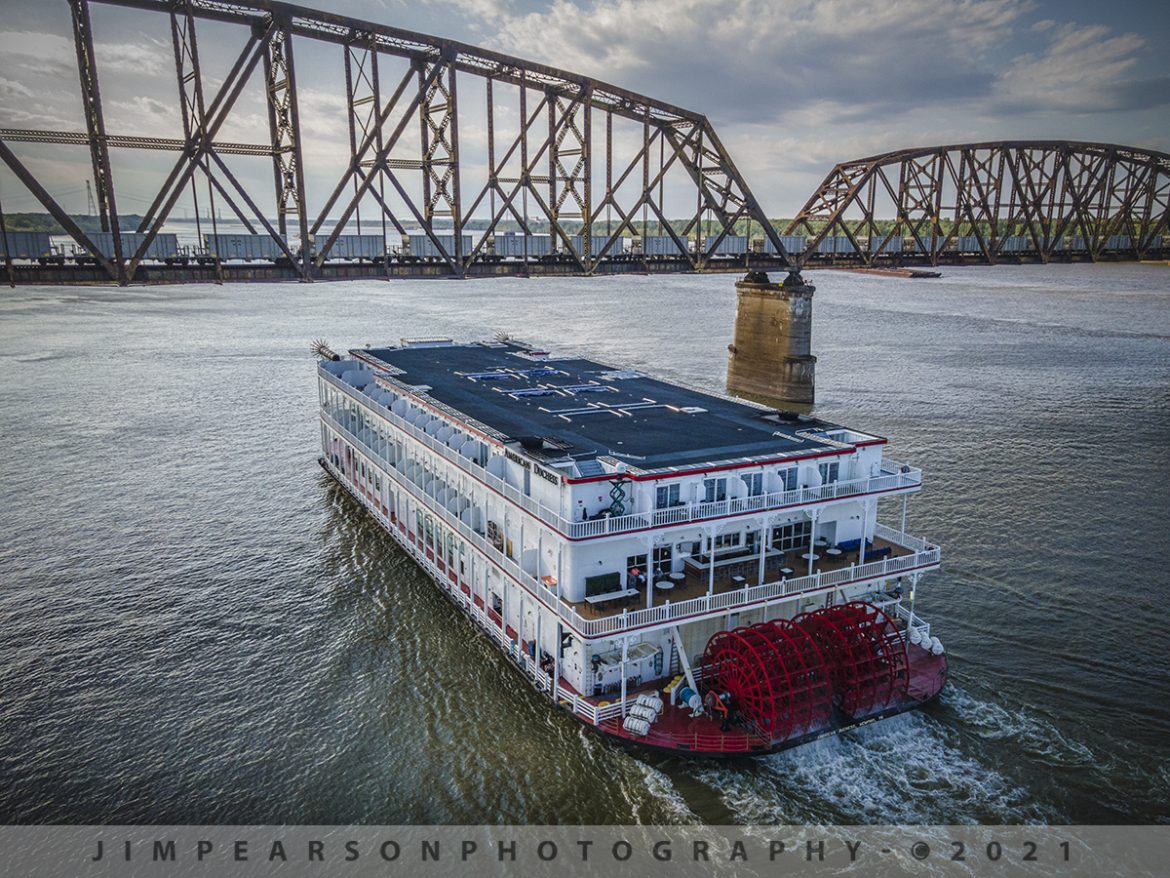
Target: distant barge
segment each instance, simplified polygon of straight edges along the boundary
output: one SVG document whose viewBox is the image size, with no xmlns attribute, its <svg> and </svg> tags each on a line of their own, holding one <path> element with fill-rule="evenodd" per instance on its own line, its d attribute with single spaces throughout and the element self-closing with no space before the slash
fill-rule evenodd
<svg viewBox="0 0 1170 878">
<path fill-rule="evenodd" d="M 588 725 L 628 743 L 697 755 L 765 754 L 918 706 L 938 695 L 948 675 L 943 646 L 913 609 L 920 576 L 939 566 L 939 546 L 905 532 L 908 498 L 922 488 L 921 470 L 883 459 L 884 439 L 810 418 L 686 388 L 585 359 L 562 357 L 513 342 L 457 343 L 429 339 L 323 357 L 318 367 L 323 467 L 363 505 L 544 695 Z M 901 517 L 898 528 L 877 521 L 882 499 Z"/>
</svg>

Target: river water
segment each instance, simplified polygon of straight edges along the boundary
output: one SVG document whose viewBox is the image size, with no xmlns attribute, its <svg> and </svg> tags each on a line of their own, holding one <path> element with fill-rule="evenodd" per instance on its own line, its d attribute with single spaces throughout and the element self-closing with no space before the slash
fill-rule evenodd
<svg viewBox="0 0 1170 878">
<path fill-rule="evenodd" d="M 1170 685 L 1167 598 L 1170 558 L 1170 267 L 1104 265 L 946 269 L 943 279 L 912 281 L 833 272 L 813 272 L 819 415 L 891 438 L 890 456 L 924 467 L 927 487 L 910 502 L 910 529 L 943 545 L 943 569 L 924 579 L 917 606 L 949 649 L 953 680 L 939 702 L 922 711 L 758 761 L 705 762 L 623 751 L 549 708 L 318 465 L 313 338 L 347 348 L 417 336 L 489 337 L 496 332 L 721 389 L 734 316 L 733 277 L 707 276 L 3 290 L 0 304 L 0 818 L 5 822 L 133 823 L 560 822 L 1164 822 L 1170 819 Z"/>
</svg>

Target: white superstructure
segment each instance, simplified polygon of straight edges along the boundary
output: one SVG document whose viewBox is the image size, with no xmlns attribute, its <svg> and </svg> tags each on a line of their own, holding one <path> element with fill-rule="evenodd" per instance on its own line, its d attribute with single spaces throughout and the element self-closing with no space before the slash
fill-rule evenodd
<svg viewBox="0 0 1170 878">
<path fill-rule="evenodd" d="M 628 716 L 636 690 L 703 691 L 696 669 L 713 634 L 866 597 L 919 640 L 930 631 L 912 612 L 914 588 L 921 574 L 939 565 L 939 547 L 905 532 L 907 497 L 921 489 L 921 471 L 883 458 L 884 438 L 684 388 L 587 360 L 561 358 L 514 343 L 455 344 L 428 340 L 361 352 L 319 363 L 322 464 L 366 506 L 465 611 L 516 661 L 539 689 L 592 725 Z M 893 516 L 879 521 L 879 501 L 892 499 Z"/>
</svg>

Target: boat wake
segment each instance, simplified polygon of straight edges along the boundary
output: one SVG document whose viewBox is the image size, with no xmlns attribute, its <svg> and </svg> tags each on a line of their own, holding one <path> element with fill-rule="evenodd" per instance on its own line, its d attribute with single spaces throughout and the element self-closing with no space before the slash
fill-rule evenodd
<svg viewBox="0 0 1170 878">
<path fill-rule="evenodd" d="M 1032 759 L 1055 767 L 1087 767 L 1096 763 L 1098 757 L 1088 745 L 1071 739 L 1050 722 L 1021 711 L 1012 711 L 997 702 L 982 700 L 961 689 L 953 687 L 945 691 L 942 703 L 961 719 L 963 730 L 985 740 L 1010 740 L 1025 754 Z"/>
<path fill-rule="evenodd" d="M 762 759 L 756 767 L 715 766 L 700 768 L 697 778 L 715 790 L 727 808 L 741 823 L 850 823 L 879 824 L 1042 823 L 1062 822 L 1063 816 L 1053 807 L 1037 801 L 1034 794 L 965 748 L 960 728 L 972 716 L 975 733 L 994 738 L 1022 735 L 1039 754 L 1041 739 L 1056 730 L 1043 728 L 1038 721 L 1021 718 L 960 692 L 948 692 L 947 703 L 963 720 L 955 727 L 921 713 L 910 713 Z M 1043 751 L 1046 759 L 1077 760 L 1091 758 L 1091 753 L 1057 735 L 1052 746 Z"/>
<path fill-rule="evenodd" d="M 644 787 L 658 803 L 659 807 L 646 822 L 662 824 L 690 824 L 702 822 L 692 810 L 666 773 L 639 760 L 635 760 L 639 769 Z"/>
</svg>

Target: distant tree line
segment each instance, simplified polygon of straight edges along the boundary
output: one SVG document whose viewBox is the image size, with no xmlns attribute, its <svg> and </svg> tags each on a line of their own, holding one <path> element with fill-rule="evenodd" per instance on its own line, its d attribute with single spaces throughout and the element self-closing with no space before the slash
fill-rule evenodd
<svg viewBox="0 0 1170 878">
<path fill-rule="evenodd" d="M 44 232 L 61 235 L 66 232 L 49 213 L 5 213 L 6 228 L 10 231 Z M 750 220 L 739 220 L 730 234 L 762 237 L 763 231 L 760 223 Z M 73 219 L 86 234 L 101 232 L 100 217 L 91 215 L 74 215 Z M 657 219 L 645 222 L 635 221 L 636 233 L 654 236 L 666 235 L 665 227 Z M 620 220 L 615 219 L 608 223 L 604 215 L 594 218 L 593 235 L 604 235 L 617 230 Z M 547 220 L 531 219 L 528 224 L 534 234 L 550 234 L 551 226 Z M 139 214 L 120 216 L 122 230 L 136 230 L 142 218 Z M 501 220 L 496 227 L 500 232 L 521 232 L 521 225 L 514 220 Z M 892 218 L 874 221 L 878 234 L 887 234 L 894 228 L 895 222 Z M 488 219 L 471 219 L 464 226 L 469 231 L 486 229 L 490 224 Z M 570 234 L 580 234 L 583 224 L 578 220 L 566 220 L 560 224 Z M 721 229 L 716 221 L 702 223 L 702 235 L 717 235 Z M 778 234 L 788 227 L 792 219 L 776 218 L 769 221 Z M 681 236 L 689 220 L 670 220 L 670 227 Z M 954 224 L 951 220 L 940 219 L 941 234 L 948 235 Z M 819 233 L 826 223 L 816 220 L 808 222 L 814 233 Z M 982 224 L 981 230 L 985 235 L 991 230 Z M 803 226 L 797 233 L 807 234 Z M 628 227 L 623 234 L 630 234 Z"/>
<path fill-rule="evenodd" d="M 38 232 L 61 235 L 67 234 L 64 229 L 49 213 L 5 213 L 4 218 L 7 231 Z M 72 218 L 86 234 L 102 232 L 100 216 L 91 215 L 73 215 Z M 122 215 L 120 226 L 123 230 L 135 230 L 142 219 L 141 215 Z"/>
</svg>

